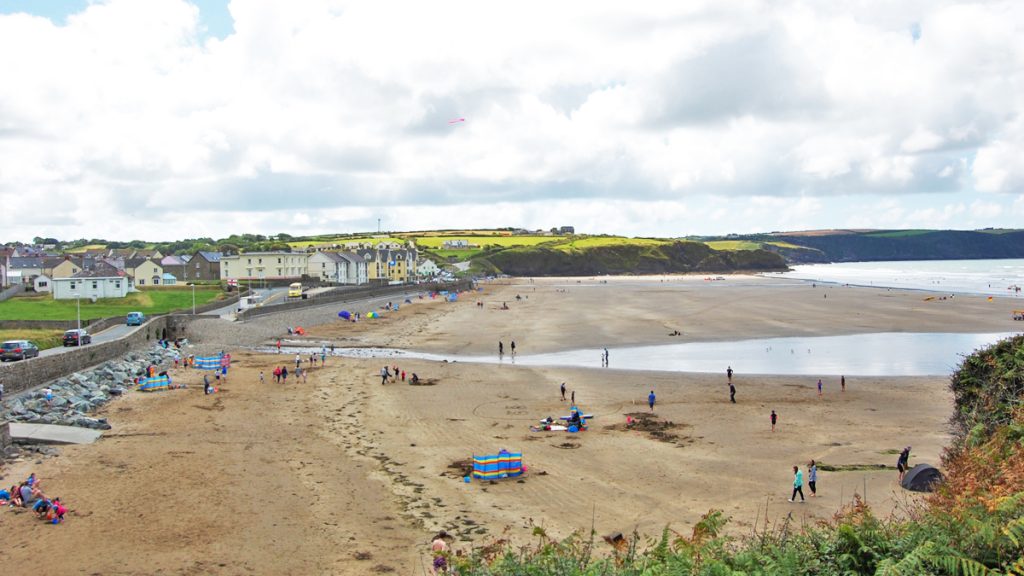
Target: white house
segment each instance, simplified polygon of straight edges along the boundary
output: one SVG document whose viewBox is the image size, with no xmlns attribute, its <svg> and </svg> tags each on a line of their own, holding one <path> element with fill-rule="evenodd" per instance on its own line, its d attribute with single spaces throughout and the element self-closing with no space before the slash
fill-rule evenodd
<svg viewBox="0 0 1024 576">
<path fill-rule="evenodd" d="M 45 275 L 40 274 L 33 279 L 33 287 L 36 293 L 48 293 L 52 292 L 52 280 Z"/>
<path fill-rule="evenodd" d="M 424 278 L 428 278 L 436 276 L 440 271 L 437 265 L 429 259 L 417 260 L 417 269 L 416 271 L 418 276 Z"/>
<path fill-rule="evenodd" d="M 53 278 L 52 283 L 52 291 L 54 300 L 73 300 L 79 297 L 87 299 L 96 298 L 122 298 L 126 296 L 129 290 L 129 279 L 122 276 L 110 276 L 108 272 L 83 271 L 70 278 Z"/>
<path fill-rule="evenodd" d="M 348 262 L 348 266 L 344 283 L 349 284 L 361 285 L 368 283 L 368 265 L 366 260 L 358 254 L 350 252 L 341 252 L 337 254 Z"/>
<path fill-rule="evenodd" d="M 317 252 L 309 257 L 307 274 L 312 277 L 320 279 L 324 281 L 342 284 L 363 284 L 367 282 L 367 272 L 366 261 L 355 253 Z"/>
</svg>

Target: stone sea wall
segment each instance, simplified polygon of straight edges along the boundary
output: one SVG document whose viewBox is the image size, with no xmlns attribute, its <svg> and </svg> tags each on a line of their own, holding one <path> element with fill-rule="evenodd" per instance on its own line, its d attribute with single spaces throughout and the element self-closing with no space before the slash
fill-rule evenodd
<svg viewBox="0 0 1024 576">
<path fill-rule="evenodd" d="M 186 335 L 185 321 L 176 316 L 164 316 L 150 320 L 134 333 L 114 341 L 86 345 L 59 354 L 0 364 L 0 381 L 5 385 L 5 395 L 16 393 L 33 388 L 44 383 L 128 354 L 133 350 L 141 347 L 148 343 L 154 343 L 162 337 L 173 338 L 181 337 Z"/>
</svg>

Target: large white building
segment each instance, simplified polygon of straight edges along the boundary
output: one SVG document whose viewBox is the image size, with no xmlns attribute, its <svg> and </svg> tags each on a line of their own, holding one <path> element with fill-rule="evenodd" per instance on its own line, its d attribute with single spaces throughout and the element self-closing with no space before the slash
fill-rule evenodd
<svg viewBox="0 0 1024 576">
<path fill-rule="evenodd" d="M 307 274 L 309 269 L 308 260 L 311 254 L 298 252 L 271 251 L 273 252 L 250 252 L 229 256 L 222 256 L 219 260 L 221 280 L 299 280 L 302 276 Z"/>
</svg>

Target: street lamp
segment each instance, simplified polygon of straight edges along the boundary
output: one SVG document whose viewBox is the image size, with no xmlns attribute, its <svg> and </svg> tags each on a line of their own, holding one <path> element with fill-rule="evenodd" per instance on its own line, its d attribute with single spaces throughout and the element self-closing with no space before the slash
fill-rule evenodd
<svg viewBox="0 0 1024 576">
<path fill-rule="evenodd" d="M 80 311 L 80 293 L 75 293 L 72 295 L 76 297 L 77 320 L 77 327 L 80 331 L 81 328 Z"/>
<path fill-rule="evenodd" d="M 192 298 L 193 308 L 192 315 L 196 315 L 196 311 L 195 290 L 195 283 L 191 283 L 192 291 Z"/>
</svg>

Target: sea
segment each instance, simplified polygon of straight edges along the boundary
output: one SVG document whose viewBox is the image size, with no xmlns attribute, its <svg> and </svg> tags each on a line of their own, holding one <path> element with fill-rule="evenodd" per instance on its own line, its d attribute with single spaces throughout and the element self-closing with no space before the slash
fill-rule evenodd
<svg viewBox="0 0 1024 576">
<path fill-rule="evenodd" d="M 1024 298 L 1024 259 L 988 259 L 982 260 L 885 261 L 799 265 L 792 266 L 792 271 L 781 273 L 764 274 L 770 277 L 779 277 L 829 283 L 922 290 L 955 294 L 975 294 Z"/>
</svg>

